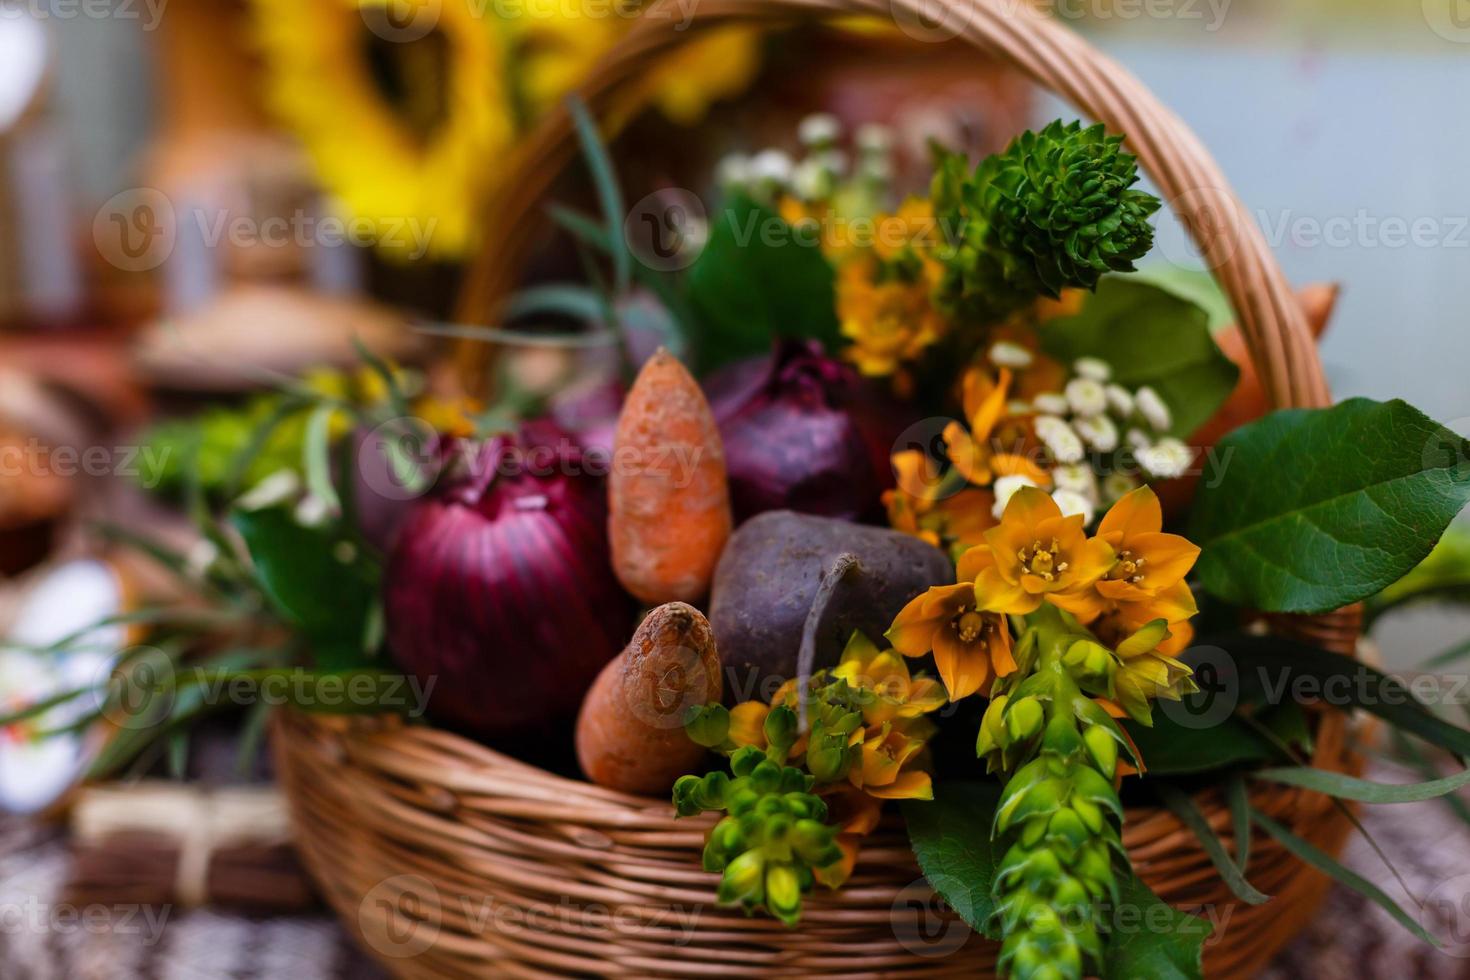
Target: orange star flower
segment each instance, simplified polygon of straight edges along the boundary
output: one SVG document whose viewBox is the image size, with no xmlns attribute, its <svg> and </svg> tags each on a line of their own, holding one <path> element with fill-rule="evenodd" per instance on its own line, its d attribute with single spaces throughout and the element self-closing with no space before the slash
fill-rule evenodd
<svg viewBox="0 0 1470 980">
<path fill-rule="evenodd" d="M 993 675 L 1004 677 L 1016 670 L 1009 624 L 1002 613 L 983 611 L 978 608 L 974 579 L 976 562 L 970 557 L 986 549 L 979 545 L 961 556 L 958 571 L 961 581 L 954 585 L 933 587 L 908 603 L 895 619 L 886 636 L 896 650 L 910 658 L 932 653 L 950 699 L 959 700 L 981 689 Z"/>
<path fill-rule="evenodd" d="M 1111 570 L 1116 560 L 1112 547 L 1102 538 L 1086 538 L 1082 515 L 1063 516 L 1057 504 L 1043 491 L 1026 486 L 1010 499 L 999 525 L 986 533 L 987 545 L 973 550 L 964 556 L 975 579 L 975 596 L 981 610 L 1022 616 L 1037 610 L 1043 599 L 1073 614 L 1085 625 L 1103 613 L 1107 606 L 1094 585 Z"/>
<path fill-rule="evenodd" d="M 1142 602 L 1165 593 L 1181 583 L 1199 556 L 1201 549 L 1182 536 L 1162 533 L 1162 512 L 1158 498 L 1152 489 L 1145 486 L 1134 490 L 1117 501 L 1103 518 L 1097 534 L 1113 548 L 1118 560 L 1109 573 L 1097 583 L 1097 591 L 1107 599 L 1120 602 Z"/>
<path fill-rule="evenodd" d="M 973 367 L 966 373 L 963 384 L 963 405 L 969 428 L 956 421 L 950 421 L 943 433 L 948 457 L 958 472 L 975 486 L 988 486 L 1000 475 L 1025 475 L 1039 486 L 1050 485 L 1049 473 L 1020 452 L 996 452 L 994 437 L 998 423 L 1007 417 L 1007 401 L 1012 378 L 1011 370 L 1001 367 L 995 380 L 981 367 Z"/>
</svg>

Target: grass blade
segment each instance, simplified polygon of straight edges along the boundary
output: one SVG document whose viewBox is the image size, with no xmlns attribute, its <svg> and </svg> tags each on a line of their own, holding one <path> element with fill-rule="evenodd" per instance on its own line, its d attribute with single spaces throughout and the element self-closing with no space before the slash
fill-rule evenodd
<svg viewBox="0 0 1470 980">
<path fill-rule="evenodd" d="M 1373 804 L 1421 802 L 1447 795 L 1470 784 L 1470 768 L 1456 775 L 1420 783 L 1400 784 L 1380 783 L 1311 767 L 1281 767 L 1264 769 L 1252 773 L 1253 778 L 1303 788 L 1338 798 Z"/>
<path fill-rule="evenodd" d="M 1166 782 L 1159 782 L 1156 787 L 1160 797 L 1172 813 L 1193 832 L 1223 880 L 1240 900 L 1253 906 L 1266 902 L 1270 898 L 1258 890 L 1247 881 L 1239 866 L 1231 859 L 1218 836 L 1190 797 L 1178 788 Z"/>
<path fill-rule="evenodd" d="M 1356 891 L 1375 903 L 1415 936 L 1439 949 L 1441 944 L 1380 888 L 1344 866 L 1332 857 L 1296 835 L 1261 812 L 1253 809 L 1253 820 L 1292 854 L 1313 868 L 1328 875 L 1338 882 Z"/>
</svg>

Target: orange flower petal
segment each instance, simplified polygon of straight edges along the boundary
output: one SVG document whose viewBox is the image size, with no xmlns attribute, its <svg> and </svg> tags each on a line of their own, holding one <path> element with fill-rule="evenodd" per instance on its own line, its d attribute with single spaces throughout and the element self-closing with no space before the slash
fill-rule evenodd
<svg viewBox="0 0 1470 980">
<path fill-rule="evenodd" d="M 1130 549 L 1147 560 L 1142 570 L 1145 584 L 1151 591 L 1158 591 L 1174 584 L 1184 578 L 1199 557 L 1201 549 L 1182 536 L 1157 532 L 1149 532 L 1132 536 L 1128 541 Z"/>
<path fill-rule="evenodd" d="M 874 787 L 867 790 L 870 795 L 880 799 L 914 799 L 933 800 L 932 781 L 930 775 L 926 772 L 916 770 L 903 773 L 891 783 L 881 787 Z"/>
<path fill-rule="evenodd" d="M 968 482 L 978 485 L 985 485 L 992 482 L 992 475 L 988 465 L 988 452 L 973 439 L 960 423 L 951 421 L 944 430 L 942 436 L 946 444 L 946 454 L 957 470 Z"/>
<path fill-rule="evenodd" d="M 1160 531 L 1162 527 L 1162 514 L 1160 502 L 1153 490 L 1146 485 L 1132 491 L 1118 500 L 1103 517 L 1098 529 L 1098 536 L 1111 539 L 1115 535 L 1121 540 L 1131 539 L 1132 535 Z"/>
<path fill-rule="evenodd" d="M 923 656 L 930 651 L 934 632 L 941 623 L 941 619 L 928 616 L 923 611 L 929 595 L 926 591 L 909 601 L 895 618 L 885 637 L 895 649 L 906 656 Z"/>
<path fill-rule="evenodd" d="M 958 701 L 975 693 L 989 680 L 991 665 L 986 645 L 980 640 L 964 643 L 952 629 L 942 629 L 935 634 L 934 649 L 934 659 L 951 700 Z"/>
<path fill-rule="evenodd" d="M 969 549 L 961 556 L 957 564 L 957 576 L 960 582 L 975 582 L 983 571 L 994 568 L 995 560 L 992 550 L 986 546 L 977 546 Z"/>
<path fill-rule="evenodd" d="M 1018 615 L 1025 615 L 1035 611 L 1041 605 L 1039 596 L 1026 590 L 1021 582 L 1008 582 L 995 567 L 984 570 L 974 586 L 978 608 L 984 611 Z"/>
</svg>

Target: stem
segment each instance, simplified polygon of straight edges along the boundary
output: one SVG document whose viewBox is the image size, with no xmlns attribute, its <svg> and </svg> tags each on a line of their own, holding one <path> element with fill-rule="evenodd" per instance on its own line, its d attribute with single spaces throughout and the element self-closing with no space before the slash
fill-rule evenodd
<svg viewBox="0 0 1470 980">
<path fill-rule="evenodd" d="M 816 637 L 827 609 L 839 586 L 850 573 L 861 571 L 862 567 L 858 558 L 852 553 L 843 553 L 838 555 L 820 580 L 804 622 L 797 666 L 798 690 L 798 731 L 804 733 L 807 729 L 807 706 L 809 682 L 814 669 Z"/>
</svg>

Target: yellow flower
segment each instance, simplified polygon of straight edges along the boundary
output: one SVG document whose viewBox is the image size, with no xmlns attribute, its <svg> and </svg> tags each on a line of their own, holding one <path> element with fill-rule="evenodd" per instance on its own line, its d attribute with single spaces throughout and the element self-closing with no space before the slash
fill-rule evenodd
<svg viewBox="0 0 1470 980">
<path fill-rule="evenodd" d="M 1164 620 L 1158 619 L 1145 624 L 1116 645 L 1120 661 L 1114 679 L 1117 706 L 1130 717 L 1143 724 L 1151 723 L 1151 703 L 1159 697 L 1177 701 L 1185 694 L 1196 690 L 1189 667 L 1163 651 L 1162 647 L 1172 639 L 1171 630 Z"/>
<path fill-rule="evenodd" d="M 764 749 L 767 745 L 764 733 L 764 724 L 771 707 L 759 701 L 752 700 L 738 704 L 730 710 L 729 740 L 737 747 L 743 747 L 749 745 Z"/>
<path fill-rule="evenodd" d="M 1112 568 L 1115 558 L 1112 548 L 1102 538 L 1086 538 L 1082 515 L 1064 516 L 1048 493 L 1025 486 L 1010 499 L 999 525 L 986 533 L 986 545 L 973 549 L 964 556 L 975 579 L 974 595 L 980 609 L 991 612 L 1022 615 L 1036 611 L 1043 599 L 1075 615 L 1084 624 L 1098 618 L 1106 606 L 1094 587 L 1096 582 Z"/>
<path fill-rule="evenodd" d="M 911 282 L 896 278 L 877 282 L 877 262 L 867 258 L 844 263 L 839 270 L 837 288 L 837 309 L 842 334 L 853 342 L 844 353 L 863 374 L 870 376 L 890 376 L 905 363 L 914 360 L 943 335 L 945 323 L 930 301 L 930 285 L 924 278 Z"/>
<path fill-rule="evenodd" d="M 1010 369 L 1001 368 L 997 379 L 993 380 L 985 369 L 977 366 L 967 371 L 963 384 L 963 405 L 969 428 L 955 421 L 949 422 L 943 433 L 949 459 L 955 467 L 969 482 L 978 486 L 988 486 L 999 476 L 1025 476 L 1038 486 L 1049 486 L 1051 481 L 1049 473 L 1019 450 L 1024 449 L 1021 438 L 1012 438 L 1009 447 L 1002 442 L 999 448 L 1012 450 L 1008 452 L 999 451 L 996 445 L 997 425 L 1008 418 L 1008 397 L 1013 378 Z M 1008 424 L 1008 435 L 1015 435 L 1017 426 Z"/>
<path fill-rule="evenodd" d="M 978 547 L 968 550 L 960 561 L 958 571 L 961 581 L 954 585 L 936 586 L 912 600 L 899 612 L 886 636 L 897 651 L 911 658 L 932 653 L 950 698 L 957 701 L 978 691 L 994 676 L 1007 676 L 1016 669 L 1009 624 L 1002 613 L 982 611 L 978 608 L 975 582 L 975 560 L 970 557 L 985 549 Z"/>
<path fill-rule="evenodd" d="M 894 720 L 913 718 L 935 711 L 947 702 L 944 690 L 938 682 L 928 677 L 913 678 L 903 658 L 891 650 L 881 650 L 860 631 L 854 631 L 833 674 L 853 687 L 872 694 L 861 707 L 865 725 L 881 725 Z"/>
<path fill-rule="evenodd" d="M 1141 487 L 1118 500 L 1104 517 L 1099 527 L 1098 536 L 1109 543 L 1117 555 L 1117 563 L 1107 575 L 1097 583 L 1097 590 L 1105 598 L 1120 602 L 1138 602 L 1148 600 L 1172 589 L 1182 581 L 1200 554 L 1200 548 L 1181 536 L 1162 533 L 1162 511 L 1157 497 L 1150 487 Z"/>
<path fill-rule="evenodd" d="M 925 749 L 925 739 L 913 736 L 891 723 L 886 723 L 873 729 L 858 729 L 853 733 L 851 745 L 862 744 L 861 760 L 849 769 L 849 780 L 853 786 L 878 799 L 933 799 L 931 776 L 927 772 L 908 766 Z"/>
<path fill-rule="evenodd" d="M 953 480 L 938 474 L 930 457 L 920 450 L 905 450 L 892 454 L 892 465 L 896 475 L 896 488 L 884 492 L 882 499 L 892 528 L 922 539 L 938 547 L 971 546 L 981 543 L 984 532 L 995 525 L 993 492 L 975 488 L 953 489 L 960 478 L 955 474 Z"/>
<path fill-rule="evenodd" d="M 874 220 L 873 251 L 882 262 L 889 263 L 918 260 L 927 264 L 927 253 L 938 245 L 937 227 L 931 200 L 911 197 L 903 202 L 894 214 L 879 214 Z M 937 276 L 938 268 L 926 273 L 930 276 Z"/>
</svg>

